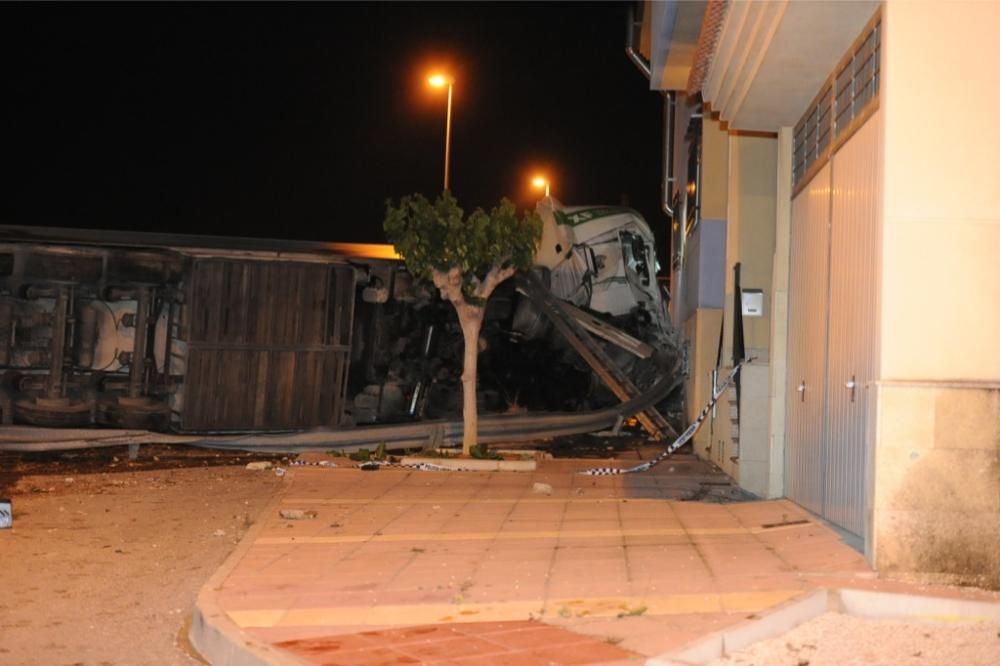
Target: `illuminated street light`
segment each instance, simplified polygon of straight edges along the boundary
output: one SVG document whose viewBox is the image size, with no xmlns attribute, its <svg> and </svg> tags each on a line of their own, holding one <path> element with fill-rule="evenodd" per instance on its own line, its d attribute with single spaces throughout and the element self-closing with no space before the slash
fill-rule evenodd
<svg viewBox="0 0 1000 666">
<path fill-rule="evenodd" d="M 537 189 L 544 189 L 544 195 L 548 198 L 550 195 L 550 183 L 548 179 L 543 176 L 539 175 L 532 178 L 532 185 Z"/>
<path fill-rule="evenodd" d="M 438 73 L 431 75 L 428 79 L 428 84 L 435 88 L 443 88 L 447 86 L 448 93 L 447 102 L 446 128 L 445 147 L 444 170 L 444 191 L 448 191 L 449 187 L 450 153 L 451 120 L 452 112 L 452 98 L 454 78 Z"/>
</svg>

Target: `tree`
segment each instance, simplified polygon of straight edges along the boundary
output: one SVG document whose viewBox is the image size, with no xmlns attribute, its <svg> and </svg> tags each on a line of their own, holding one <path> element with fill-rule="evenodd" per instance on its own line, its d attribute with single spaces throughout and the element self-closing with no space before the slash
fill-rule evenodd
<svg viewBox="0 0 1000 666">
<path fill-rule="evenodd" d="M 466 218 L 452 195 L 445 191 L 433 204 L 420 194 L 402 197 L 397 208 L 388 200 L 384 228 L 388 239 L 402 257 L 408 270 L 416 277 L 431 280 L 439 290 L 442 298 L 451 302 L 456 309 L 464 340 L 463 387 L 463 453 L 468 455 L 477 440 L 478 418 L 476 394 L 478 343 L 486 302 L 497 286 L 520 269 L 530 268 L 541 236 L 542 221 L 535 213 L 526 213 L 519 218 L 513 203 L 505 198 L 488 213 L 478 208 Z"/>
</svg>

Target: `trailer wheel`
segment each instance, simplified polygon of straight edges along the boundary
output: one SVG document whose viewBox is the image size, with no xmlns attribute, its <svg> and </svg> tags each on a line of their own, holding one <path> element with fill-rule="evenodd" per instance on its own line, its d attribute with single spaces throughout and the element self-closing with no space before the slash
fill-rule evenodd
<svg viewBox="0 0 1000 666">
<path fill-rule="evenodd" d="M 16 401 L 14 407 L 15 418 L 19 421 L 33 425 L 45 427 L 78 427 L 92 424 L 92 403 L 85 401 L 68 398 L 30 398 Z"/>
<path fill-rule="evenodd" d="M 170 412 L 169 405 L 153 398 L 145 397 L 130 398 L 126 397 L 121 397 L 102 403 L 99 412 L 99 422 L 118 428 L 131 429 L 164 430 L 168 427 Z"/>
</svg>

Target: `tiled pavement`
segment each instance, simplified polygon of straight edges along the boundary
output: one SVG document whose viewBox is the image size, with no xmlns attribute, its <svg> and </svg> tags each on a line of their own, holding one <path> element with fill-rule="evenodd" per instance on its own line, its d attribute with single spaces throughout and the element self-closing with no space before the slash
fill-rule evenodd
<svg viewBox="0 0 1000 666">
<path fill-rule="evenodd" d="M 277 646 L 312 664 L 424 663 L 628 663 L 663 652 L 783 602 L 824 583 L 869 579 L 873 576 L 860 555 L 787 500 L 725 504 L 676 501 L 678 488 L 698 477 L 700 463 L 679 459 L 643 475 L 590 477 L 571 473 L 588 466 L 587 461 L 549 461 L 533 473 L 422 472 L 386 469 L 371 473 L 349 469 L 301 468 L 291 472 L 281 498 L 248 537 L 210 589 L 214 604 L 253 643 Z M 315 512 L 310 520 L 283 520 L 281 508 Z M 551 485 L 551 495 L 532 490 L 535 482 Z"/>
<path fill-rule="evenodd" d="M 418 664 L 463 665 L 546 666 L 550 664 L 638 663 L 643 656 L 618 647 L 611 643 L 534 621 L 513 621 L 426 625 L 313 638 L 295 639 L 278 642 L 277 646 L 293 653 L 308 663 L 339 665 Z"/>
</svg>

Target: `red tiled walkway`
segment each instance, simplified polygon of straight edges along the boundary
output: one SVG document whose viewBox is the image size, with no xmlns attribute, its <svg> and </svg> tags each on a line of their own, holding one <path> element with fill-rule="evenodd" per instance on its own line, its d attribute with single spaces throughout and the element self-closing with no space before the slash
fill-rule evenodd
<svg viewBox="0 0 1000 666">
<path fill-rule="evenodd" d="M 410 664 L 445 665 L 552 666 L 556 665 L 638 663 L 644 660 L 643 656 L 608 643 L 533 621 L 426 625 L 278 642 L 276 646 L 290 651 L 308 663 L 326 666 L 370 666 Z"/>
</svg>

